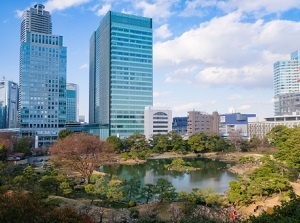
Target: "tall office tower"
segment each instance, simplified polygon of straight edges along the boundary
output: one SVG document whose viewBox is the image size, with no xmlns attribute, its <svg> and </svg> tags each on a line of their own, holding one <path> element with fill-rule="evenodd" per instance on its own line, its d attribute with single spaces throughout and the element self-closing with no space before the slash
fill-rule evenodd
<svg viewBox="0 0 300 223">
<path fill-rule="evenodd" d="M 144 133 L 144 110 L 146 106 L 152 106 L 153 102 L 153 73 L 152 50 L 152 19 L 120 13 L 112 12 L 108 12 L 101 21 L 99 27 L 92 35 L 90 39 L 90 73 L 89 122 L 92 124 L 108 125 L 109 131 L 109 135 L 117 135 L 123 138 L 137 132 Z"/>
<path fill-rule="evenodd" d="M 79 88 L 77 84 L 69 83 L 67 83 L 66 88 L 66 122 L 76 122 L 78 121 L 79 105 Z"/>
<path fill-rule="evenodd" d="M 52 29 L 51 16 L 49 12 L 44 10 L 44 5 L 40 4 L 36 4 L 34 7 L 27 10 L 23 12 L 22 18 L 21 29 L 21 41 L 26 41 L 27 31 L 35 32 L 39 33 L 48 34 L 52 34 Z"/>
<path fill-rule="evenodd" d="M 19 100 L 19 112 L 20 132 L 22 136 L 35 137 L 36 141 L 35 147 L 49 147 L 57 138 L 58 132 L 65 127 L 66 119 L 66 71 L 67 49 L 63 45 L 63 36 L 52 35 L 51 31 L 51 18 L 49 12 L 45 11 L 43 5 L 38 4 L 34 7 L 24 12 L 21 28 L 20 65 L 19 85 L 20 89 Z"/>
<path fill-rule="evenodd" d="M 291 53 L 291 57 L 290 60 L 281 61 L 277 61 L 273 66 L 274 70 L 274 105 L 275 115 L 286 115 L 299 114 L 300 110 L 300 56 L 299 51 L 294 51 L 296 52 Z"/>
<path fill-rule="evenodd" d="M 0 129 L 11 128 L 15 128 L 17 127 L 18 107 L 18 84 L 11 81 L 3 80 L 1 81 L 0 82 Z"/>
</svg>

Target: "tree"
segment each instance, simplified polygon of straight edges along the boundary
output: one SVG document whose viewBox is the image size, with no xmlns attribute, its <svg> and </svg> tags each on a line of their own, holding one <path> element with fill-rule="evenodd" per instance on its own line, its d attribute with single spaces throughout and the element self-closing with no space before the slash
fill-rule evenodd
<svg viewBox="0 0 300 223">
<path fill-rule="evenodd" d="M 25 153 L 27 155 L 31 155 L 32 141 L 32 139 L 27 137 L 23 137 L 21 138 L 17 141 L 17 142 L 15 150 L 17 152 Z"/>
<path fill-rule="evenodd" d="M 229 139 L 235 150 L 236 151 L 240 152 L 241 150 L 241 145 L 243 141 L 242 134 L 241 136 L 242 131 L 240 130 L 234 130 L 230 132 L 229 133 Z"/>
<path fill-rule="evenodd" d="M 280 131 L 277 131 L 278 135 L 272 134 L 272 132 L 274 128 L 271 130 L 270 135 L 275 135 L 272 139 L 272 144 L 276 145 L 279 151 L 273 156 L 279 160 L 286 162 L 289 166 L 298 170 L 300 170 L 300 127 L 292 128 L 285 128 L 281 127 Z"/>
<path fill-rule="evenodd" d="M 139 177 L 134 177 L 132 178 L 124 181 L 123 186 L 124 194 L 126 195 L 127 193 L 127 201 L 130 201 L 139 194 L 139 192 L 141 184 L 141 179 L 140 181 Z"/>
<path fill-rule="evenodd" d="M 133 158 L 143 159 L 147 158 L 148 154 L 150 157 L 149 149 L 149 145 L 144 135 L 140 133 L 136 133 L 123 140 L 126 142 L 124 142 L 127 148 L 125 149 L 129 150 L 129 155 Z"/>
<path fill-rule="evenodd" d="M 11 153 L 13 148 L 17 141 L 17 133 L 5 132 L 1 132 L 0 135 L 0 144 L 1 144 L 7 149 L 8 153 Z"/>
<path fill-rule="evenodd" d="M 172 149 L 170 140 L 168 134 L 155 134 L 151 136 L 150 142 L 153 152 L 157 153 L 161 153 L 169 151 Z"/>
<path fill-rule="evenodd" d="M 279 147 L 282 142 L 286 141 L 286 140 L 288 137 L 290 129 L 285 126 L 281 125 L 280 125 L 273 127 L 267 134 L 267 138 L 272 146 Z"/>
<path fill-rule="evenodd" d="M 185 214 L 189 214 L 193 212 L 195 207 L 196 207 L 196 197 L 193 193 L 189 193 L 185 191 L 180 191 L 178 195 L 179 200 L 183 205 L 183 211 Z"/>
<path fill-rule="evenodd" d="M 67 182 L 67 177 L 61 174 L 52 174 L 50 175 L 46 175 L 42 176 L 40 180 L 38 181 L 40 185 L 45 191 L 50 193 L 54 193 L 57 195 L 60 188 L 61 183 L 66 182 Z"/>
<path fill-rule="evenodd" d="M 80 223 L 93 223 L 92 219 L 86 214 L 77 212 L 73 207 L 68 206 L 58 207 L 50 202 L 42 200 L 39 196 L 34 195 L 22 191 L 17 193 L 13 192 L 2 194 L 0 194 L 0 222 L 7 223 L 13 222 L 14 223 L 29 223 L 33 222 L 40 223 L 57 223 L 62 222 L 67 223 L 71 223 L 75 222 Z"/>
<path fill-rule="evenodd" d="M 58 140 L 61 140 L 67 137 L 68 136 L 72 135 L 74 132 L 74 131 L 66 129 L 62 129 L 64 130 L 59 131 L 58 136 Z"/>
<path fill-rule="evenodd" d="M 90 195 L 91 197 L 91 206 L 93 202 L 95 197 L 98 195 L 99 196 L 103 196 L 105 193 L 106 192 L 104 182 L 104 177 L 98 174 L 93 174 L 91 177 L 91 183 L 86 185 L 85 184 L 85 189 L 86 193 Z"/>
<path fill-rule="evenodd" d="M 198 133 L 193 135 L 188 139 L 188 143 L 190 146 L 192 151 L 197 152 L 202 152 L 208 150 L 207 144 L 208 140 L 208 138 L 206 134 L 204 133 Z"/>
<path fill-rule="evenodd" d="M 152 197 L 153 198 L 154 195 L 155 185 L 151 184 L 146 184 L 144 185 L 146 186 L 142 187 L 141 192 L 141 197 L 146 199 L 146 203 L 147 205 L 149 201 Z"/>
<path fill-rule="evenodd" d="M 109 136 L 106 140 L 111 146 L 114 151 L 116 152 L 120 152 L 122 149 L 122 140 L 116 136 Z"/>
<path fill-rule="evenodd" d="M 34 190 L 35 188 L 36 183 L 38 180 L 38 176 L 33 167 L 32 166 L 28 166 L 23 170 L 22 175 L 20 175 L 16 176 L 13 180 L 14 185 L 18 186 L 20 188 L 24 189 L 24 187 L 27 189 Z"/>
<path fill-rule="evenodd" d="M 167 135 L 171 144 L 171 149 L 174 151 L 182 153 L 186 153 L 189 149 L 188 146 L 187 141 L 182 138 L 182 136 L 175 131 L 172 131 L 167 134 Z"/>
<path fill-rule="evenodd" d="M 7 152 L 7 149 L 3 146 L 5 145 L 0 144 L 0 161 L 6 161 L 7 157 L 8 150 Z"/>
<path fill-rule="evenodd" d="M 155 194 L 159 195 L 158 196 L 159 202 L 164 202 L 165 200 L 169 201 L 173 201 L 176 198 L 177 194 L 175 191 L 176 190 L 172 183 L 167 180 L 163 178 L 159 178 L 155 187 Z"/>
<path fill-rule="evenodd" d="M 101 141 L 98 136 L 81 133 L 79 134 L 72 134 L 63 139 L 56 142 L 49 150 L 51 154 L 57 162 L 64 167 L 69 167 L 74 170 L 79 172 L 85 180 L 86 185 L 90 182 L 90 178 L 94 170 L 101 165 L 109 161 L 113 154 L 107 142 Z"/>
<path fill-rule="evenodd" d="M 109 201 L 113 202 L 116 201 L 123 200 L 124 198 L 124 194 L 122 188 L 123 181 L 122 183 L 122 181 L 118 179 L 116 175 L 113 175 L 111 179 L 108 183 L 107 186 L 107 191 L 106 195 Z"/>
</svg>

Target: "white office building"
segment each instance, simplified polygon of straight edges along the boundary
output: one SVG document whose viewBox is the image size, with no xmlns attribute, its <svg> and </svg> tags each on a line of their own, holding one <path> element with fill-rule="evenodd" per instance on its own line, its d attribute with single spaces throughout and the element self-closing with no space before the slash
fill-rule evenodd
<svg viewBox="0 0 300 223">
<path fill-rule="evenodd" d="M 162 108 L 158 108 L 150 106 L 146 106 L 148 107 L 145 107 L 144 116 L 144 133 L 147 139 L 151 138 L 152 135 L 157 134 L 166 134 L 171 131 L 172 131 L 172 112 L 170 109 Z"/>
</svg>

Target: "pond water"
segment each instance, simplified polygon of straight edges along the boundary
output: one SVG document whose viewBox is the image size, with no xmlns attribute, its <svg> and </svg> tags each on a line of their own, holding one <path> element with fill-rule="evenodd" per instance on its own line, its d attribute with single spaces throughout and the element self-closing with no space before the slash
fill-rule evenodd
<svg viewBox="0 0 300 223">
<path fill-rule="evenodd" d="M 221 194 L 229 189 L 229 182 L 238 179 L 236 175 L 228 171 L 227 168 L 230 164 L 229 164 L 215 160 L 206 159 L 202 158 L 190 158 L 185 160 L 192 163 L 193 167 L 198 167 L 202 169 L 183 173 L 179 172 L 166 170 L 164 167 L 165 164 L 169 164 L 173 161 L 170 159 L 164 159 L 150 160 L 144 163 L 132 165 L 122 165 L 116 166 L 108 165 L 100 167 L 100 171 L 111 174 L 116 174 L 119 179 L 126 178 L 127 180 L 137 175 L 141 180 L 142 186 L 148 183 L 155 184 L 159 178 L 164 178 L 171 182 L 176 189 L 177 192 L 184 190 L 184 191 L 191 192 L 193 188 L 198 188 L 202 189 L 209 188 L 213 189 L 216 192 Z"/>
</svg>

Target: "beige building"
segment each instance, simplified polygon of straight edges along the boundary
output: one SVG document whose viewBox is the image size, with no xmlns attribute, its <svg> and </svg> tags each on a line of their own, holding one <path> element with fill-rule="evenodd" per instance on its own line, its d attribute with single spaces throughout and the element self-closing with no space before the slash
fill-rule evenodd
<svg viewBox="0 0 300 223">
<path fill-rule="evenodd" d="M 188 136 L 195 135 L 193 134 L 204 132 L 213 132 L 217 134 L 219 133 L 219 116 L 218 112 L 213 112 L 213 114 L 208 114 L 203 112 L 197 111 L 189 111 L 188 114 Z"/>
<path fill-rule="evenodd" d="M 294 128 L 292 127 L 300 126 L 300 115 L 285 115 L 283 116 L 277 116 L 266 118 L 265 117 L 265 121 L 251 122 L 248 123 L 248 131 L 249 137 L 250 139 L 254 137 L 255 136 L 261 139 L 263 139 L 270 130 L 274 127 L 279 125 L 283 125 L 289 128 Z"/>
</svg>

